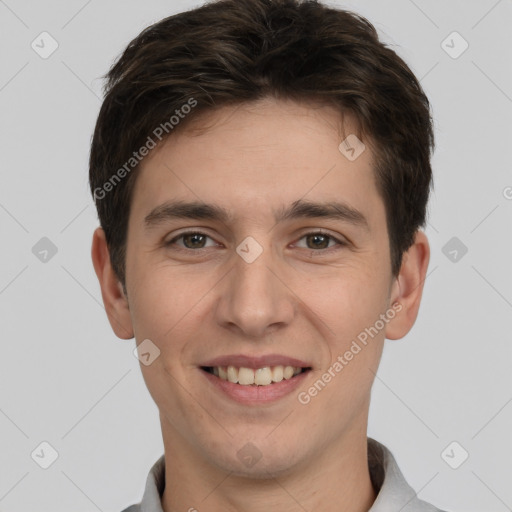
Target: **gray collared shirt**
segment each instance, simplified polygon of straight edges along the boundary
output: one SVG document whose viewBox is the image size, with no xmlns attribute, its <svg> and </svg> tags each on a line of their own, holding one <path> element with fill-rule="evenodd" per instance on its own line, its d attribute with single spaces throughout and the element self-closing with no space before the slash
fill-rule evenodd
<svg viewBox="0 0 512 512">
<path fill-rule="evenodd" d="M 409 486 L 401 472 L 392 454 L 385 446 L 373 439 L 368 437 L 368 459 L 371 479 L 378 496 L 368 512 L 445 512 L 419 499 L 413 489 Z M 163 512 L 161 500 L 165 485 L 165 460 L 163 454 L 152 467 L 147 478 L 144 494 L 141 502 L 126 508 L 121 512 Z"/>
</svg>

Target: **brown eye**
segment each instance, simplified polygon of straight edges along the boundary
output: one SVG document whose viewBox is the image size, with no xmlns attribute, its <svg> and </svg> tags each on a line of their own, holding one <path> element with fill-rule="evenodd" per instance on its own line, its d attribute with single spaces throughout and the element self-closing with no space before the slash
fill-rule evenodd
<svg viewBox="0 0 512 512">
<path fill-rule="evenodd" d="M 308 244 L 308 248 L 319 249 L 324 249 L 328 247 L 330 238 L 329 236 L 320 234 L 313 234 L 305 236 L 307 240 L 311 245 L 310 247 Z"/>
<path fill-rule="evenodd" d="M 212 239 L 207 235 L 200 232 L 187 232 L 179 235 L 171 240 L 164 245 L 169 246 L 174 246 L 176 245 L 178 249 L 190 249 L 192 250 L 205 248 L 207 239 Z M 181 240 L 183 240 L 181 244 L 176 243 Z"/>
<path fill-rule="evenodd" d="M 321 250 L 325 250 L 333 248 L 337 245 L 339 248 L 347 244 L 341 240 L 340 240 L 329 234 L 321 232 L 311 232 L 306 234 L 302 236 L 300 240 L 305 240 L 305 246 L 298 246 L 306 249 Z"/>
<path fill-rule="evenodd" d="M 203 235 L 198 233 L 195 233 L 191 234 L 187 234 L 182 236 L 184 243 L 184 245 L 188 248 L 200 248 L 204 247 L 204 243 L 206 239 L 207 238 Z"/>
</svg>

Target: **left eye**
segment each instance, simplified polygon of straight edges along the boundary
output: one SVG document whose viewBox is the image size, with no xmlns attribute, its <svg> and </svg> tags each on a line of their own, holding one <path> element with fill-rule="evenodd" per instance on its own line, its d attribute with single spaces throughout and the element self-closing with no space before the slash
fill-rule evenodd
<svg viewBox="0 0 512 512">
<path fill-rule="evenodd" d="M 335 242 L 339 245 L 346 245 L 342 241 L 328 234 L 321 232 L 314 232 L 312 233 L 308 233 L 302 236 L 300 240 L 306 239 L 306 244 L 311 243 L 312 247 L 308 246 L 305 248 L 310 249 L 325 249 L 329 248 L 329 242 Z"/>
<path fill-rule="evenodd" d="M 332 247 L 331 242 L 341 246 L 346 245 L 344 242 L 328 234 L 321 232 L 311 232 L 303 235 L 299 240 L 306 239 L 306 249 L 325 249 Z M 184 244 L 178 247 L 192 250 L 205 248 L 206 239 L 213 240 L 209 236 L 201 232 L 186 232 L 188 233 L 183 233 L 166 243 L 167 246 L 175 245 L 178 240 L 182 240 Z"/>
</svg>

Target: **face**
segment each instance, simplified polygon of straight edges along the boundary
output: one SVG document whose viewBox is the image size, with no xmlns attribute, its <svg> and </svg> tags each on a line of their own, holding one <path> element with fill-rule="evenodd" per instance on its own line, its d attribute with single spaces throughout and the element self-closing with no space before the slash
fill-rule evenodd
<svg viewBox="0 0 512 512">
<path fill-rule="evenodd" d="M 315 108 L 288 102 L 269 100 L 222 109 L 201 120 L 208 129 L 176 133 L 144 160 L 134 189 L 127 238 L 126 283 L 130 323 L 138 345 L 147 338 L 161 353 L 150 365 L 140 364 L 145 381 L 159 409 L 165 446 L 180 446 L 200 463 L 243 475 L 262 476 L 297 469 L 324 458 L 355 435 L 365 437 L 371 386 L 378 366 L 386 333 L 390 334 L 400 314 L 392 305 L 399 292 L 398 280 L 392 278 L 385 206 L 377 191 L 372 170 L 372 154 L 369 146 L 353 161 L 339 147 L 344 137 L 356 131 L 349 117 L 344 119 L 344 136 L 340 130 L 339 114 L 327 107 Z M 246 456 L 260 458 L 257 464 L 250 465 Z M 256 378 L 257 384 L 245 384 Z"/>
</svg>

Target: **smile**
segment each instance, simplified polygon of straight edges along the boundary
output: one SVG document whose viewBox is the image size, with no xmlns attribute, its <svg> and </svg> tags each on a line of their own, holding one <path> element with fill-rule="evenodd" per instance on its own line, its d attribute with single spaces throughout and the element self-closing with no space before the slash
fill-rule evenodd
<svg viewBox="0 0 512 512">
<path fill-rule="evenodd" d="M 228 366 L 200 367 L 205 371 L 215 376 L 224 381 L 243 386 L 266 386 L 278 383 L 284 380 L 289 380 L 296 376 L 309 370 L 311 368 L 305 368 L 287 365 L 268 366 L 255 369 L 244 367 L 237 367 L 230 365 Z"/>
</svg>

